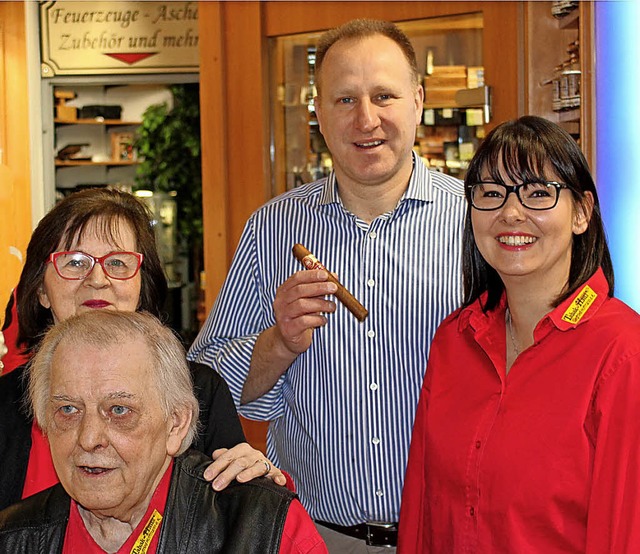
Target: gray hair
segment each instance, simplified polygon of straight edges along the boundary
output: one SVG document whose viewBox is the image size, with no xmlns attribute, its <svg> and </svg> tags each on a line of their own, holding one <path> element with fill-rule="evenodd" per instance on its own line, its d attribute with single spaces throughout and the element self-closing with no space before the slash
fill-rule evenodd
<svg viewBox="0 0 640 554">
<path fill-rule="evenodd" d="M 104 348 L 112 347 L 133 338 L 138 338 L 146 345 L 150 355 L 149 365 L 154 372 L 163 412 L 167 420 L 174 413 L 184 408 L 191 412 L 192 418 L 187 434 L 182 442 L 178 455 L 186 450 L 196 437 L 198 430 L 199 405 L 193 391 L 193 385 L 183 346 L 172 330 L 162 324 L 152 315 L 142 312 L 126 312 L 106 310 L 98 310 L 71 317 L 55 325 L 48 331 L 30 365 L 28 394 L 29 400 L 29 407 L 41 428 L 46 432 L 49 424 L 47 409 L 50 394 L 52 359 L 57 348 L 62 342 L 74 344 L 79 346 L 88 345 Z"/>
</svg>

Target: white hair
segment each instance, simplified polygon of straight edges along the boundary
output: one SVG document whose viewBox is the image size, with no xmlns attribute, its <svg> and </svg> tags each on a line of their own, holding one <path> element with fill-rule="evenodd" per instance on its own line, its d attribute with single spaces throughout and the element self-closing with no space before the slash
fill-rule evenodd
<svg viewBox="0 0 640 554">
<path fill-rule="evenodd" d="M 149 363 L 151 370 L 155 372 L 155 380 L 163 412 L 167 419 L 180 410 L 187 409 L 192 415 L 190 426 L 177 455 L 185 451 L 192 443 L 198 432 L 199 405 L 193 391 L 193 385 L 183 346 L 172 330 L 162 324 L 153 316 L 147 313 L 104 310 L 97 310 L 74 316 L 53 326 L 46 334 L 30 364 L 29 373 L 29 407 L 38 424 L 46 434 L 49 424 L 47 409 L 50 392 L 52 358 L 57 348 L 63 342 L 79 346 L 88 345 L 106 349 L 137 338 L 146 345 L 150 355 Z"/>
</svg>

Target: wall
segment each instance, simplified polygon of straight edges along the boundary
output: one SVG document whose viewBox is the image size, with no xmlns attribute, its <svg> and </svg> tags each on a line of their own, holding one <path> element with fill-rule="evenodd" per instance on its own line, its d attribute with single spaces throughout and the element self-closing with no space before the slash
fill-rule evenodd
<svg viewBox="0 0 640 554">
<path fill-rule="evenodd" d="M 0 207 L 1 220 L 0 229 L 0 308 L 4 317 L 4 307 L 11 291 L 17 283 L 31 232 L 31 209 L 28 99 L 27 60 L 24 3 L 19 1 L 0 2 Z"/>
<path fill-rule="evenodd" d="M 637 283 L 640 266 L 638 259 L 638 237 L 640 233 L 640 193 L 636 174 L 640 161 L 640 105 L 638 101 L 640 43 L 638 39 L 638 22 L 640 18 L 640 4 L 636 2 L 598 2 L 595 6 L 595 63 L 598 70 L 596 77 L 596 141 L 597 169 L 596 180 L 616 278 L 615 295 L 640 312 L 640 288 Z"/>
</svg>

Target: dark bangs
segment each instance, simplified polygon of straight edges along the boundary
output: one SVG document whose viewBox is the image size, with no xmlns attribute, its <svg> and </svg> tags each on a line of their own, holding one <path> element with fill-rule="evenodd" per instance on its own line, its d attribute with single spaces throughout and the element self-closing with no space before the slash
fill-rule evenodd
<svg viewBox="0 0 640 554">
<path fill-rule="evenodd" d="M 576 162 L 581 158 L 586 168 L 586 162 L 578 145 L 570 135 L 557 126 L 541 118 L 530 116 L 508 122 L 494 129 L 481 145 L 470 165 L 465 180 L 467 185 L 487 179 L 504 184 L 502 169 L 511 183 L 555 180 L 556 176 L 545 174 L 545 168 L 550 166 L 560 181 L 570 186 L 573 192 L 581 196 L 583 191 L 576 170 Z"/>
<path fill-rule="evenodd" d="M 120 235 L 120 227 L 122 222 L 126 222 L 130 226 L 135 239 L 136 237 L 136 227 L 127 213 L 121 213 L 119 214 L 115 213 L 86 213 L 76 218 L 66 229 L 61 242 L 64 250 L 70 250 L 85 236 L 85 232 L 89 224 L 95 225 L 96 238 L 123 249 L 122 237 Z M 138 249 L 137 239 L 135 248 Z"/>
</svg>

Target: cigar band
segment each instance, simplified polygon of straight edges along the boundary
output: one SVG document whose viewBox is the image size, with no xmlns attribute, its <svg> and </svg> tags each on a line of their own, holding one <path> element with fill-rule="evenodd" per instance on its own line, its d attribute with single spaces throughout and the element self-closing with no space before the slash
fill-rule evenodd
<svg viewBox="0 0 640 554">
<path fill-rule="evenodd" d="M 317 259 L 313 254 L 308 254 L 302 259 L 302 263 L 307 270 L 316 269 L 322 269 L 327 270 Z"/>
</svg>

